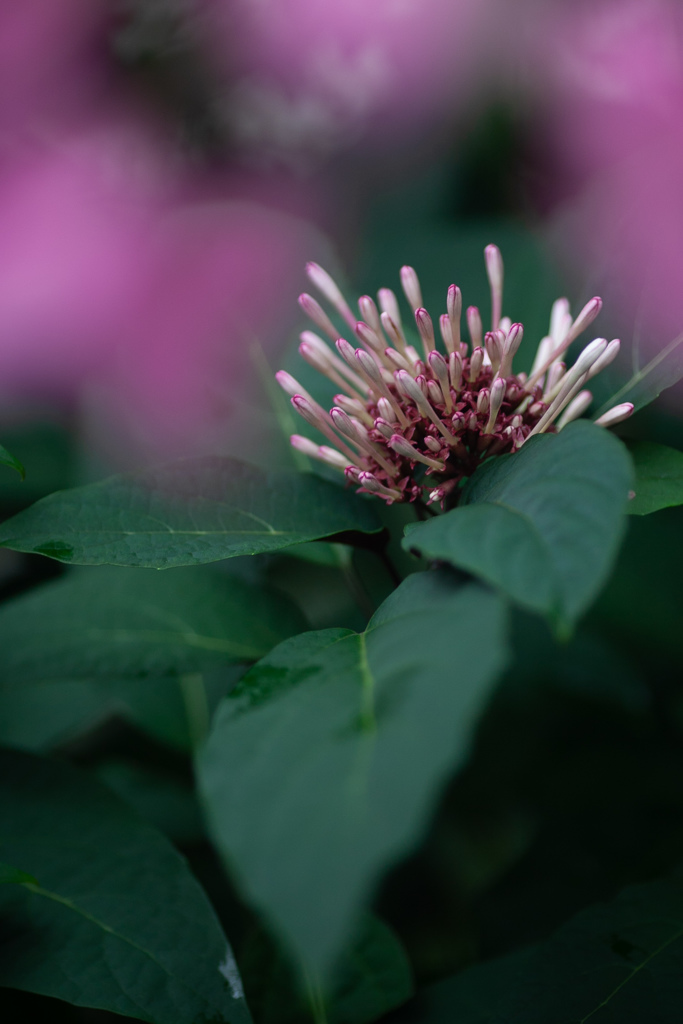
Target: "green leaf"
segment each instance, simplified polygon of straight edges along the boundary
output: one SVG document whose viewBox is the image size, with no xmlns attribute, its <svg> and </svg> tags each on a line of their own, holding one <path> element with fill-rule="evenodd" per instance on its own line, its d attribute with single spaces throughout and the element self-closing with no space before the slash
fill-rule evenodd
<svg viewBox="0 0 683 1024">
<path fill-rule="evenodd" d="M 636 476 L 634 485 L 635 497 L 629 502 L 628 513 L 635 515 L 646 515 L 664 508 L 683 504 L 683 453 L 663 445 L 649 442 L 636 442 L 628 446 L 634 463 Z"/>
<path fill-rule="evenodd" d="M 370 502 L 312 475 L 266 471 L 232 458 L 210 457 L 177 461 L 154 470 L 112 477 L 102 482 L 55 493 L 1 524 L 0 545 L 21 551 L 37 553 L 74 564 L 109 564 L 162 568 L 210 562 L 237 556 L 277 550 L 297 543 L 324 538 L 347 531 L 375 532 L 381 528 Z"/>
<path fill-rule="evenodd" d="M 337 628 L 305 634 L 282 643 L 248 673 L 222 704 L 197 770 L 210 825 L 224 859 L 247 899 L 263 912 L 291 950 L 311 971 L 325 974 L 349 938 L 358 917 L 383 872 L 413 847 L 425 828 L 446 779 L 466 760 L 473 730 L 507 658 L 505 606 L 499 597 L 475 584 L 456 588 L 448 571 L 411 575 L 380 607 L 363 634 Z"/>
<path fill-rule="evenodd" d="M 211 905 L 182 858 L 162 835 L 147 825 L 101 784 L 67 765 L 8 751 L 0 753 L 0 855 L 34 874 L 40 883 L 0 888 L 0 927 L 3 949 L 0 971 L 0 985 L 52 996 L 80 1006 L 96 1007 L 157 1024 L 208 1024 L 213 1021 L 246 1024 L 250 1020 L 234 959 Z"/>
<path fill-rule="evenodd" d="M 546 941 L 530 949 L 469 970 L 431 990 L 431 1010 L 407 1019 L 416 1024 L 438 1024 L 457 1020 L 459 1024 L 581 1024 L 590 1020 L 592 1024 L 679 1024 L 683 999 L 683 885 L 679 879 L 629 887 L 613 903 L 596 905 L 580 913 Z"/>
<path fill-rule="evenodd" d="M 6 863 L 0 861 L 0 884 L 20 884 L 29 883 L 37 885 L 37 881 L 33 876 Z"/>
<path fill-rule="evenodd" d="M 341 955 L 326 995 L 313 991 L 310 984 L 303 993 L 297 982 L 297 974 L 282 953 L 261 929 L 252 935 L 243 952 L 242 971 L 249 1004 L 260 1024 L 309 1024 L 314 1006 L 324 1005 L 324 1018 L 328 1024 L 367 1024 L 410 999 L 413 989 L 412 973 L 405 950 L 392 930 L 376 917 L 367 914 L 352 944 Z"/>
<path fill-rule="evenodd" d="M 632 477 L 630 461 L 624 445 L 610 433 L 584 421 L 568 425 L 559 435 L 534 436 L 517 453 L 491 459 L 476 472 L 464 491 L 464 506 L 408 529 L 403 546 L 432 559 L 444 560 L 482 577 L 520 605 L 549 616 L 560 632 L 566 632 L 595 597 L 609 573 L 624 530 L 623 514 Z"/>
<path fill-rule="evenodd" d="M 656 399 L 662 391 L 676 384 L 683 376 L 683 334 L 679 334 L 643 367 L 635 367 L 633 375 L 595 412 L 595 418 L 602 415 L 615 405 L 625 402 L 631 402 L 634 406 L 634 411 L 638 411 Z"/>
<path fill-rule="evenodd" d="M 418 995 L 396 1018 L 396 1024 L 491 1024 L 493 1013 L 499 1003 L 501 991 L 509 990 L 534 953 L 534 947 L 527 947 L 488 963 L 478 964 L 455 976 L 425 987 Z"/>
<path fill-rule="evenodd" d="M 153 677 L 201 672 L 213 667 L 257 660 L 283 639 L 307 626 L 297 608 L 277 592 L 249 584 L 206 566 L 160 573 L 136 569 L 105 567 L 72 573 L 0 606 L 0 678 L 4 687 L 38 682 Z"/>
<path fill-rule="evenodd" d="M 20 476 L 22 480 L 25 479 L 25 469 L 21 462 L 12 455 L 7 449 L 0 445 L 0 465 L 2 465 L 15 470 Z"/>
<path fill-rule="evenodd" d="M 52 682 L 44 684 L 24 684 L 13 687 L 0 687 L 0 746 L 12 747 L 35 752 L 45 752 L 91 730 L 117 710 L 108 694 L 97 685 L 89 682 Z"/>
</svg>

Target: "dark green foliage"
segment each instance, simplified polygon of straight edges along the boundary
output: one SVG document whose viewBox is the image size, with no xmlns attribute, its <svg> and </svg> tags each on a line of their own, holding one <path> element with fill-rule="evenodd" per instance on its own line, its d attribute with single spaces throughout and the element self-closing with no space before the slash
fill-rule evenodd
<svg viewBox="0 0 683 1024">
<path fill-rule="evenodd" d="M 205 563 L 236 556 L 276 550 L 299 543 L 353 530 L 372 532 L 380 529 L 371 504 L 337 486 L 310 475 L 265 471 L 232 458 L 211 457 L 174 462 L 157 470 L 110 478 L 102 482 L 52 494 L 4 523 L 0 531 L 0 544 L 15 550 L 43 554 L 61 561 L 89 565 L 110 564 L 159 568 Z"/>
<path fill-rule="evenodd" d="M 345 944 L 360 911 L 383 871 L 415 844 L 428 821 L 444 781 L 466 758 L 476 722 L 506 661 L 505 611 L 501 601 L 478 585 L 456 586 L 447 572 L 418 574 L 407 579 L 378 610 L 363 634 L 338 629 L 304 634 L 282 644 L 250 671 L 222 705 L 199 765 L 200 781 L 212 831 L 227 864 L 250 901 L 261 910 L 308 968 L 325 973 Z"/>
<path fill-rule="evenodd" d="M 145 569 L 101 568 L 76 572 L 4 604 L 0 610 L 0 679 L 3 686 L 43 682 L 176 676 L 259 659 L 281 640 L 305 627 L 305 620 L 294 605 L 277 592 L 243 582 L 239 578 L 202 567 L 159 573 Z"/>
<path fill-rule="evenodd" d="M 103 1008 L 156 1024 L 247 1024 L 250 1018 L 240 991 L 239 976 L 230 948 L 208 900 L 183 861 L 166 839 L 143 822 L 105 787 L 67 765 L 41 760 L 25 754 L 6 752 L 0 754 L 0 850 L 3 858 L 21 865 L 39 881 L 0 887 L 0 932 L 4 957 L 0 963 L 0 984 L 54 996 L 78 1005 Z"/>
<path fill-rule="evenodd" d="M 342 952 L 326 995 L 316 986 L 304 980 L 298 983 L 298 973 L 262 930 L 254 933 L 247 944 L 242 960 L 242 969 L 247 996 L 253 1013 L 261 1024 L 307 1024 L 314 1007 L 323 1007 L 327 1024 L 366 1024 L 405 1002 L 411 996 L 413 989 L 410 965 L 405 952 L 393 931 L 377 918 L 367 915 L 349 948 Z"/>
<path fill-rule="evenodd" d="M 589 1020 L 601 1024 L 679 1024 L 683 1002 L 683 883 L 671 880 L 628 888 L 613 902 L 592 907 L 580 913 L 541 945 L 474 968 L 434 988 L 414 1010 L 403 1018 L 404 1024 L 440 1024 L 453 1021 L 463 1024 L 581 1024 Z"/>
<path fill-rule="evenodd" d="M 432 559 L 446 560 L 483 578 L 521 605 L 546 614 L 562 632 L 571 626 L 595 596 L 607 577 L 623 532 L 623 513 L 632 476 L 628 455 L 614 435 L 584 422 L 569 425 L 558 436 L 547 435 L 531 438 L 519 452 L 485 462 L 465 488 L 462 507 L 407 530 L 403 545 Z"/>
<path fill-rule="evenodd" d="M 25 478 L 25 469 L 21 462 L 12 455 L 7 449 L 0 445 L 0 465 L 13 469 L 18 473 L 22 480 Z"/>
<path fill-rule="evenodd" d="M 683 504 L 683 453 L 663 445 L 650 442 L 637 442 L 629 447 L 635 470 L 635 495 L 629 503 L 628 512 L 633 515 L 646 515 L 664 508 Z"/>
</svg>

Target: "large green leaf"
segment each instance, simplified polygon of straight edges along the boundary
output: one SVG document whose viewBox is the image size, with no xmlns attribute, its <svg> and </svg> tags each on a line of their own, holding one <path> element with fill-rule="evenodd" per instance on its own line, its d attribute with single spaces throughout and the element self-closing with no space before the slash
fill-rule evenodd
<svg viewBox="0 0 683 1024">
<path fill-rule="evenodd" d="M 0 679 L 3 686 L 51 681 L 177 675 L 200 672 L 217 666 L 256 661 L 283 639 L 307 627 L 299 609 L 277 592 L 247 584 L 237 578 L 205 566 L 162 573 L 108 566 L 75 572 L 0 606 Z"/>
<path fill-rule="evenodd" d="M 0 931 L 3 953 L 0 963 L 0 985 L 41 993 L 83 1006 L 97 1007 L 157 1024 L 208 1024 L 214 1022 L 245 1024 L 250 1020 L 232 953 L 211 906 L 183 860 L 162 835 L 144 823 L 104 786 L 69 766 L 14 752 L 0 753 L 0 857 L 33 874 L 40 884 L 9 885 L 0 887 Z"/>
<path fill-rule="evenodd" d="M 488 460 L 475 474 L 464 491 L 462 507 L 407 529 L 404 546 L 429 558 L 448 561 L 487 580 L 521 605 L 550 616 L 560 631 L 566 631 L 589 604 L 607 578 L 624 530 L 623 514 L 633 473 L 625 447 L 611 433 L 586 422 L 572 423 L 559 434 L 533 437 L 518 453 Z"/>
<path fill-rule="evenodd" d="M 410 576 L 381 606 L 364 633 L 333 629 L 305 634 L 282 643 L 247 674 L 219 710 L 199 767 L 200 782 L 211 828 L 223 857 L 247 898 L 264 913 L 295 954 L 312 970 L 325 973 L 348 939 L 358 915 L 383 871 L 408 851 L 421 836 L 446 778 L 465 761 L 474 727 L 506 659 L 504 602 L 476 584 L 458 588 L 446 570 Z"/>
<path fill-rule="evenodd" d="M 629 503 L 628 512 L 635 515 L 645 515 L 667 507 L 683 504 L 683 453 L 663 445 L 650 442 L 637 442 L 629 446 L 635 469 L 635 496 Z"/>
<path fill-rule="evenodd" d="M 434 988 L 420 1012 L 405 1017 L 406 1024 L 439 1024 L 458 1020 L 458 1024 L 583 1024 L 680 1024 L 683 1001 L 683 885 L 680 880 L 659 882 L 627 888 L 613 903 L 594 906 L 577 915 L 544 943 L 511 956 L 478 966 Z"/>
<path fill-rule="evenodd" d="M 2 524 L 0 528 L 0 545 L 16 550 L 43 554 L 65 562 L 81 564 L 110 564 L 164 568 L 210 562 L 235 556 L 266 552 L 352 530 L 372 532 L 381 528 L 369 501 L 312 475 L 266 471 L 232 458 L 210 457 L 177 461 L 155 470 L 112 477 L 102 482 L 52 494 Z"/>
</svg>

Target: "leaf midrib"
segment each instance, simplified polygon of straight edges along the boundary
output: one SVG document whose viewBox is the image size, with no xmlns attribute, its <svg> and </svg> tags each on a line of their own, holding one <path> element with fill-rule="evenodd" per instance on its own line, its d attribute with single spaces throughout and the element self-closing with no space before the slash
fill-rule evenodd
<svg viewBox="0 0 683 1024">
<path fill-rule="evenodd" d="M 640 963 L 635 966 L 627 977 L 622 980 L 599 1004 L 578 1022 L 578 1024 L 584 1024 L 596 1013 L 610 1002 L 619 992 L 623 988 L 644 968 L 657 956 L 683 936 L 683 926 L 676 933 L 664 942 L 651 953 Z"/>
<path fill-rule="evenodd" d="M 142 954 L 153 962 L 164 974 L 175 982 L 180 984 L 207 1006 L 216 1005 L 207 1000 L 206 996 L 183 978 L 174 973 L 155 956 L 152 952 L 98 919 L 87 911 L 80 907 L 71 900 L 41 886 L 30 883 L 22 883 L 22 887 L 35 895 L 43 897 L 66 907 L 106 933 L 111 935 Z M 127 997 L 147 1013 L 148 1011 L 138 1003 L 126 992 Z M 222 1008 L 218 1007 L 222 1016 Z"/>
</svg>

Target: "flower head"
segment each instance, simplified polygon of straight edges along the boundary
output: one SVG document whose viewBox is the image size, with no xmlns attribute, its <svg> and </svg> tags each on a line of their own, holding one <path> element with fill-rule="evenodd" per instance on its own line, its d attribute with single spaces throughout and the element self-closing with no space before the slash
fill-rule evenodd
<svg viewBox="0 0 683 1024">
<path fill-rule="evenodd" d="M 426 500 L 449 508 L 457 504 L 461 484 L 487 457 L 516 451 L 534 434 L 557 431 L 587 410 L 593 395 L 583 386 L 618 355 L 620 341 L 597 338 L 586 346 L 570 369 L 562 359 L 572 342 L 594 321 L 602 306 L 601 298 L 592 298 L 574 319 L 565 298 L 553 303 L 548 335 L 541 340 L 530 373 L 513 373 L 513 360 L 523 336 L 523 326 L 502 315 L 503 264 L 499 248 L 490 244 L 484 251 L 491 292 L 492 328 L 484 333 L 479 309 L 470 306 L 465 313 L 471 343 L 461 337 L 462 299 L 459 288 L 452 284 L 447 291 L 447 311 L 438 319 L 443 348 L 438 350 L 432 317 L 423 306 L 419 280 L 413 268 L 404 266 L 400 273 L 403 292 L 413 312 L 420 350 L 413 345 L 404 329 L 396 296 L 389 288 L 378 291 L 379 307 L 369 295 L 357 300 L 362 320 L 358 321 L 332 278 L 317 264 L 307 264 L 307 274 L 319 292 L 348 325 L 361 346 L 357 348 L 339 335 L 326 311 L 311 295 L 303 294 L 298 301 L 316 327 L 334 343 L 334 350 L 318 333 L 303 331 L 299 350 L 302 357 L 341 389 L 329 413 L 284 370 L 275 375 L 299 414 L 331 443 L 323 446 L 297 434 L 290 437 L 293 447 L 344 472 L 360 491 L 378 495 L 388 502 Z M 627 402 L 609 411 L 596 422 L 606 427 L 630 416 L 634 406 Z"/>
</svg>

